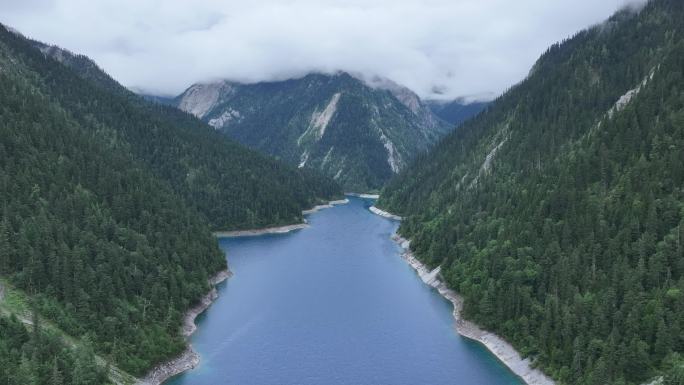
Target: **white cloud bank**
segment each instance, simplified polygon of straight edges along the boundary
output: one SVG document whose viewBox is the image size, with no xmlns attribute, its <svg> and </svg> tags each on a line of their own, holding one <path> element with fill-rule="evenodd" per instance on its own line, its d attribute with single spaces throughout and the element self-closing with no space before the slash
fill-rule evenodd
<svg viewBox="0 0 684 385">
<path fill-rule="evenodd" d="M 0 21 L 33 38 L 88 55 L 125 86 L 159 94 L 178 94 L 192 83 L 222 78 L 246 82 L 291 78 L 310 72 L 343 70 L 387 77 L 411 88 L 422 96 L 434 97 L 437 90 L 444 97 L 495 95 L 522 79 L 539 55 L 551 44 L 570 36 L 581 29 L 600 22 L 631 1 L 624 0 L 242 0 L 0 0 Z"/>
</svg>

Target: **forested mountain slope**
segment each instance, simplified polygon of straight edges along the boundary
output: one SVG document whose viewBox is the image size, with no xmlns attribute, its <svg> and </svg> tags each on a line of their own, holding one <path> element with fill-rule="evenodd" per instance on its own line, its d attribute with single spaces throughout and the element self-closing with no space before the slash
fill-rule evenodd
<svg viewBox="0 0 684 385">
<path fill-rule="evenodd" d="M 101 69 L 96 63 L 86 56 L 73 53 L 60 47 L 43 43 L 35 40 L 27 39 L 29 43 L 40 50 L 43 54 L 52 58 L 73 70 L 80 76 L 91 83 L 113 92 L 125 93 L 128 91 Z M 15 31 L 15 34 L 20 34 Z"/>
<path fill-rule="evenodd" d="M 2 384 L 13 385 L 53 384 L 102 385 L 113 383 L 118 384 L 135 381 L 132 377 L 109 365 L 103 364 L 103 360 L 95 355 L 88 339 L 71 344 L 65 341 L 62 334 L 55 332 L 50 326 L 46 326 L 43 319 L 27 314 L 28 318 L 19 319 L 14 313 L 8 313 L 6 309 L 19 310 L 16 292 L 7 293 L 6 282 L 0 282 L 3 287 L 0 291 L 0 297 L 7 296 L 12 298 L 3 298 L 0 302 L 0 380 Z"/>
<path fill-rule="evenodd" d="M 102 125 L 113 129 L 132 155 L 143 162 L 155 175 L 167 182 L 189 204 L 198 210 L 210 223 L 214 229 L 223 230 L 252 228 L 301 222 L 301 211 L 321 202 L 342 194 L 336 183 L 308 170 L 299 170 L 247 149 L 217 133 L 194 117 L 172 107 L 148 101 L 120 86 L 87 57 L 73 54 L 60 48 L 33 41 L 28 41 L 42 52 L 73 70 L 47 63 L 32 62 L 46 79 L 46 91 L 58 99 L 63 108 L 69 110 L 74 118 L 84 125 Z"/>
<path fill-rule="evenodd" d="M 6 384 L 107 384 L 107 379 L 103 368 L 98 368 L 91 353 L 87 351 L 79 352 L 72 352 L 66 349 L 58 339 L 39 330 L 28 331 L 16 318 L 6 318 L 0 317 L 0 368 L 0 379 Z"/>
<path fill-rule="evenodd" d="M 684 116 L 684 3 L 678 0 L 652 0 L 640 12 L 622 11 L 607 21 L 549 49 L 534 66 L 528 78 L 491 104 L 487 111 L 457 130 L 385 187 L 378 205 L 406 217 L 400 229 L 419 258 L 432 266 L 441 265 L 445 280 L 465 297 L 465 315 L 508 339 L 523 353 L 535 356 L 540 367 L 565 384 L 639 384 L 661 373 L 684 372 L 681 355 L 684 351 Z"/>
<path fill-rule="evenodd" d="M 435 116 L 416 94 L 386 79 L 374 79 L 371 84 L 343 72 L 335 74 L 310 74 L 301 78 L 283 81 L 246 84 L 223 81 L 205 84 L 195 84 L 176 98 L 176 105 L 183 110 L 192 113 L 235 140 L 264 153 L 273 155 L 301 168 L 315 169 L 336 180 L 348 191 L 366 191 L 378 189 L 418 153 L 424 151 L 452 127 Z"/>
<path fill-rule="evenodd" d="M 184 310 L 208 290 L 207 277 L 226 266 L 205 222 L 176 195 L 167 183 L 161 182 L 138 161 L 133 160 L 113 130 L 95 122 L 85 125 L 64 109 L 58 99 L 49 95 L 46 83 L 53 79 L 30 67 L 35 61 L 48 68 L 62 66 L 30 47 L 21 39 L 0 27 L 0 197 L 2 212 L 0 227 L 0 274 L 35 297 L 36 308 L 74 336 L 90 334 L 97 349 L 134 373 L 140 373 L 151 365 L 181 350 L 184 345 L 177 331 Z"/>
<path fill-rule="evenodd" d="M 339 189 L 330 181 L 281 164 L 228 140 L 195 118 L 176 109 L 148 103 L 94 71 L 98 67 L 75 65 L 65 60 L 66 66 L 51 58 L 55 51 L 41 52 L 30 41 L 0 26 L 0 257 L 0 301 L 5 293 L 4 281 L 30 295 L 33 309 L 71 336 L 91 341 L 94 350 L 134 375 L 143 374 L 150 366 L 179 353 L 186 347 L 179 330 L 182 314 L 209 290 L 208 278 L 227 266 L 210 228 L 242 228 L 299 221 L 302 209 L 338 193 Z M 38 384 L 53 376 L 67 384 L 102 384 L 102 369 L 94 366 L 87 350 L 66 350 L 56 339 L 37 330 L 28 337 L 18 322 L 1 314 L 0 325 L 0 382 L 11 384 Z"/>
</svg>

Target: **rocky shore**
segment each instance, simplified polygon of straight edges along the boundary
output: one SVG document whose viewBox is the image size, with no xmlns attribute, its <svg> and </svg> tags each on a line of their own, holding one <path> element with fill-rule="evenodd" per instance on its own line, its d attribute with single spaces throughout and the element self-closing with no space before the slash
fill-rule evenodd
<svg viewBox="0 0 684 385">
<path fill-rule="evenodd" d="M 257 229 L 214 232 L 214 235 L 219 238 L 256 236 L 268 234 L 278 234 L 287 233 L 296 230 L 306 228 L 309 226 L 304 219 L 304 223 L 295 224 L 275 227 L 270 227 Z M 311 214 L 326 208 L 331 208 L 337 205 L 346 204 L 350 201 L 346 199 L 331 201 L 326 204 L 321 205 L 317 205 L 310 209 L 301 211 L 303 215 Z"/>
<path fill-rule="evenodd" d="M 272 227 L 259 229 L 242 230 L 230 231 L 224 231 L 214 232 L 214 235 L 219 238 L 232 237 L 238 237 L 257 236 L 267 234 L 277 234 L 290 232 L 295 230 L 302 229 L 308 227 L 308 223 L 302 223 L 300 224 L 296 224 L 276 227 Z"/>
<path fill-rule="evenodd" d="M 362 198 L 373 199 L 377 199 L 379 198 L 379 194 L 375 194 L 359 193 L 344 193 L 346 194 L 344 195 L 357 197 Z"/>
<path fill-rule="evenodd" d="M 185 371 L 193 369 L 199 364 L 200 360 L 199 354 L 189 344 L 185 351 L 180 355 L 151 369 L 145 377 L 137 382 L 137 385 L 160 385 L 167 380 Z M 182 331 L 182 335 L 187 339 L 194 333 L 197 328 L 195 321 L 196 317 L 207 309 L 215 300 L 219 296 L 215 286 L 228 278 L 233 274 L 228 270 L 224 270 L 211 278 L 209 282 L 212 288 L 199 302 L 198 304 L 187 312 L 183 320 Z M 305 223 L 260 229 L 216 232 L 213 234 L 217 237 L 231 237 L 256 236 L 265 234 L 286 233 L 291 231 L 308 227 L 306 220 Z M 302 211 L 303 215 L 313 213 L 322 209 L 329 208 L 334 206 L 349 203 L 348 199 L 331 201 L 323 205 L 318 205 L 308 210 Z"/>
<path fill-rule="evenodd" d="M 389 219 L 401 221 L 402 217 L 390 213 L 386 211 L 380 209 L 374 206 L 372 206 L 368 209 L 375 214 Z"/>
<path fill-rule="evenodd" d="M 194 368 L 199 364 L 200 360 L 199 354 L 188 343 L 188 347 L 178 356 L 168 361 L 158 365 L 148 372 L 146 376 L 138 381 L 137 385 L 159 385 L 170 378 L 183 372 Z M 215 300 L 219 296 L 215 286 L 224 281 L 233 274 L 228 270 L 223 270 L 210 279 L 209 282 L 212 288 L 199 302 L 196 306 L 188 310 L 183 320 L 182 331 L 182 335 L 186 339 L 192 335 L 196 329 L 195 319 L 209 307 Z"/>
<path fill-rule="evenodd" d="M 331 208 L 337 205 L 340 205 L 349 203 L 349 200 L 345 198 L 346 199 L 331 201 L 327 204 L 314 206 L 313 208 L 306 210 L 302 211 L 303 216 L 304 215 L 311 214 L 323 209 L 330 208 Z"/>
<path fill-rule="evenodd" d="M 461 315 L 463 304 L 463 298 L 448 287 L 440 278 L 441 265 L 431 271 L 413 255 L 409 247 L 410 241 L 396 235 L 392 237 L 403 249 L 402 257 L 417 273 L 423 282 L 434 288 L 445 298 L 453 304 L 453 316 L 455 320 L 455 328 L 460 335 L 478 342 L 485 346 L 490 351 L 514 373 L 520 377 L 527 385 L 555 385 L 554 381 L 539 370 L 532 367 L 532 362 L 527 358 L 522 358 L 513 346 L 497 335 L 482 329 L 472 322 L 463 319 Z"/>
<path fill-rule="evenodd" d="M 529 358 L 523 358 L 512 345 L 496 334 L 483 330 L 477 325 L 462 318 L 463 298 L 454 291 L 448 288 L 441 278 L 441 265 L 431 270 L 416 258 L 410 250 L 410 242 L 396 234 L 391 238 L 403 248 L 402 257 L 417 273 L 423 282 L 437 290 L 439 294 L 452 303 L 456 330 L 460 335 L 480 343 L 489 350 L 514 373 L 522 379 L 527 385 L 556 385 L 554 381 L 539 370 L 532 367 L 532 363 Z M 372 206 L 369 211 L 383 217 L 401 221 L 401 217 Z"/>
</svg>

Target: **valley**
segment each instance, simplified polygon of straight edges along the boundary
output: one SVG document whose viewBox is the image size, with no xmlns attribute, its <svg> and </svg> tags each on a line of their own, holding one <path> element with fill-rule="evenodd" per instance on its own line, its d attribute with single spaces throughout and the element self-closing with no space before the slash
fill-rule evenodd
<svg viewBox="0 0 684 385">
<path fill-rule="evenodd" d="M 285 234 L 271 234 L 254 237 L 222 238 L 218 242 L 226 252 L 233 276 L 219 287 L 219 298 L 198 320 L 198 329 L 191 339 L 191 344 L 203 358 L 197 367 L 169 381 L 167 385 L 240 384 L 399 384 L 451 384 L 455 378 L 460 382 L 474 384 L 519 385 L 524 383 L 482 346 L 458 336 L 453 329 L 452 306 L 422 281 L 400 256 L 400 249 L 391 238 L 397 226 L 396 222 L 373 215 L 368 209 L 372 201 L 351 196 L 348 203 L 307 215 L 310 227 Z"/>
<path fill-rule="evenodd" d="M 294 2 L 283 6 L 267 1 L 228 7 L 220 2 L 198 2 L 192 6 L 171 0 L 160 6 L 93 3 L 81 9 L 71 0 L 60 0 L 51 6 L 37 4 L 29 15 L 23 4 L 0 4 L 0 262 L 0 383 L 8 385 L 269 385 L 345 384 L 392 385 L 684 385 L 684 3 L 680 0 L 616 0 L 615 4 L 554 2 L 541 6 L 526 0 L 515 6 L 472 1 L 415 3 L 401 0 L 395 6 Z M 31 37 L 33 33 L 85 49 L 90 57 Z M 381 23 L 364 32 L 366 15 Z M 312 33 L 321 18 L 331 25 Z"/>
</svg>

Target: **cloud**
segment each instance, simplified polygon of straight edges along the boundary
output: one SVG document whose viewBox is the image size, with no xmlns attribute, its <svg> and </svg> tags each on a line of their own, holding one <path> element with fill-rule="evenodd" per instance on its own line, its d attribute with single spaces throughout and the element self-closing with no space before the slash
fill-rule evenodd
<svg viewBox="0 0 684 385">
<path fill-rule="evenodd" d="M 19 30 L 27 36 L 89 56 L 124 85 L 158 94 L 175 95 L 193 83 L 221 78 L 246 82 L 292 78 L 313 71 L 330 72 L 340 70 L 387 77 L 411 88 L 424 97 L 451 98 L 466 95 L 495 95 L 521 80 L 539 55 L 551 44 L 570 36 L 581 29 L 600 22 L 633 0 L 317 0 L 97 0 L 0 0 L 0 21 Z"/>
</svg>

